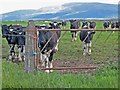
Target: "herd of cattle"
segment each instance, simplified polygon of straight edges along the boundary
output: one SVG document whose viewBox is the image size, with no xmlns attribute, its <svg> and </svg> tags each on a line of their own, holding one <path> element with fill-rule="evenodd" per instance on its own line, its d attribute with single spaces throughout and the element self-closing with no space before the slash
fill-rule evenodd
<svg viewBox="0 0 120 90">
<path fill-rule="evenodd" d="M 45 66 L 46 68 L 50 67 L 51 68 L 53 67 L 52 62 L 54 53 L 57 51 L 58 51 L 58 46 L 59 40 L 61 36 L 61 32 L 60 30 L 58 31 L 49 31 L 43 30 L 45 29 L 61 29 L 61 24 L 64 28 L 66 25 L 66 21 L 60 22 L 59 22 L 53 21 L 55 22 L 50 22 L 49 25 L 43 25 L 35 26 L 35 28 L 39 29 L 44 29 L 38 32 L 38 37 L 37 35 L 38 41 L 38 48 L 40 49 L 41 53 L 41 60 L 44 61 L 45 61 Z M 14 49 L 16 45 L 18 48 L 19 53 L 18 55 L 19 61 L 24 61 L 25 59 L 25 37 L 26 27 L 22 27 L 21 25 L 17 24 L 15 25 L 2 25 L 2 35 L 4 39 L 5 37 L 7 41 L 9 46 L 10 46 L 9 58 L 10 60 L 14 60 L 15 56 L 15 51 Z M 78 31 L 72 31 L 75 29 L 79 29 L 81 26 L 83 30 L 80 32 L 79 37 L 83 44 L 83 55 L 90 54 L 91 54 L 91 41 L 93 37 L 94 33 L 95 35 L 96 23 L 94 21 L 88 22 L 87 21 L 83 22 L 82 21 L 82 25 L 80 25 L 80 21 L 78 20 L 70 20 L 70 29 L 74 29 L 71 31 L 72 41 L 76 40 Z M 111 28 L 120 28 L 120 22 L 112 22 L 106 21 L 103 23 L 103 27 L 106 29 L 108 29 L 110 26 L 111 24 Z M 46 72 L 52 72 L 52 70 L 46 70 Z M 46 44 L 47 42 L 47 46 Z M 90 29 L 92 30 L 89 30 Z"/>
</svg>

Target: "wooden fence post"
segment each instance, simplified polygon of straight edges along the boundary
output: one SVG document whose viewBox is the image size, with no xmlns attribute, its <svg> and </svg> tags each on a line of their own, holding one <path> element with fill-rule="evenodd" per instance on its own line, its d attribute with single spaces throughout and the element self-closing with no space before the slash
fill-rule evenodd
<svg viewBox="0 0 120 90">
<path fill-rule="evenodd" d="M 37 50 L 38 52 L 37 47 L 37 29 L 36 29 L 33 21 L 31 19 L 28 23 L 28 26 L 26 30 L 26 40 L 25 44 L 26 42 L 25 47 L 25 71 L 29 73 L 30 72 L 34 72 L 32 71 L 36 70 L 38 62 L 37 57 Z"/>
</svg>

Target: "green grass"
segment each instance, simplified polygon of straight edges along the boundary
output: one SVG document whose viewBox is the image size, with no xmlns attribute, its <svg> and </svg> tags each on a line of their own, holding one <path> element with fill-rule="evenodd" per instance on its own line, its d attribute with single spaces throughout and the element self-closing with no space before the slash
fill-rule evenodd
<svg viewBox="0 0 120 90">
<path fill-rule="evenodd" d="M 2 79 L 3 83 L 3 88 L 13 88 L 11 87 L 18 88 L 109 88 L 116 88 L 119 86 L 117 85 L 118 81 L 117 75 L 118 75 L 117 69 L 112 68 L 117 66 L 107 66 L 103 68 L 98 70 L 96 75 L 93 76 L 89 75 L 84 75 L 80 74 L 76 75 L 72 74 L 61 74 L 57 72 L 52 72 L 54 73 L 47 74 L 43 72 L 30 73 L 30 74 L 24 72 L 23 68 L 24 66 L 22 64 L 18 65 L 11 63 L 9 63 L 5 61 L 3 61 L 3 81 Z"/>
<path fill-rule="evenodd" d="M 27 22 L 29 21 L 2 21 L 4 22 L 0 22 L 0 24 L 4 24 L 2 25 L 7 24 L 7 25 L 14 24 L 19 24 L 23 26 L 27 26 L 29 24 Z"/>
<path fill-rule="evenodd" d="M 60 74 L 60 73 L 56 71 L 52 73 L 48 74 L 44 73 L 45 72 L 29 73 L 29 74 L 24 72 L 23 67 L 25 67 L 21 64 L 22 65 L 18 65 L 4 61 L 3 62 L 3 80 L 3 88 L 64 88 L 97 88 L 117 88 L 118 86 L 118 73 L 116 68 L 115 65 L 109 66 L 103 67 L 105 68 L 98 69 L 96 75 L 92 76 L 93 75 L 88 75 L 76 74 L 78 75 L 70 74 Z"/>
<path fill-rule="evenodd" d="M 73 42 L 71 42 L 71 34 L 69 30 L 62 38 L 59 44 L 59 51 L 55 54 L 54 59 L 55 60 L 68 61 L 72 61 L 76 60 L 82 63 L 93 64 L 104 64 L 103 67 L 98 68 L 96 71 L 95 75 L 83 74 L 74 74 L 70 73 L 66 74 L 62 74 L 58 71 L 54 71 L 53 73 L 47 74 L 45 72 L 41 71 L 39 71 L 35 73 L 26 73 L 24 69 L 24 63 L 22 63 L 18 65 L 11 62 L 7 62 L 6 59 L 8 57 L 9 51 L 9 47 L 4 37 L 2 40 L 2 50 L 3 54 L 2 57 L 4 58 L 2 62 L 2 88 L 118 88 L 118 68 L 117 63 L 118 57 L 118 53 L 117 48 L 118 50 L 118 44 L 116 41 L 115 45 L 114 42 L 118 37 L 118 33 L 112 33 L 112 34 L 106 42 L 105 41 L 109 35 L 110 32 L 103 32 L 97 40 L 97 42 L 95 42 L 95 41 L 98 36 L 100 32 L 96 32 L 92 42 L 93 44 L 92 50 L 92 54 L 89 56 L 83 56 L 82 53 L 82 44 L 80 40 L 79 39 L 79 34 L 77 38 L 78 38 L 77 41 Z M 2 22 L 2 24 L 14 24 L 18 23 L 24 26 L 27 26 L 27 21 L 24 21 L 20 22 Z M 97 21 L 97 28 L 102 28 L 102 22 Z M 43 24 L 44 22 L 36 22 L 35 25 Z M 67 24 L 66 28 L 70 29 L 69 28 L 69 22 L 67 22 Z M 62 35 L 65 33 L 63 30 Z M 46 22 L 44 23 L 48 24 L 48 22 Z"/>
</svg>

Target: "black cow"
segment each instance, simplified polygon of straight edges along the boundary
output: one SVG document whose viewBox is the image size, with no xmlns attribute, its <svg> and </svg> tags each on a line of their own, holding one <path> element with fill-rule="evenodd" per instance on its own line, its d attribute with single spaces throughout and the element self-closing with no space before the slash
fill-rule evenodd
<svg viewBox="0 0 120 90">
<path fill-rule="evenodd" d="M 67 27 L 66 26 L 66 21 L 64 20 L 63 19 L 62 24 L 63 28 Z"/>
<path fill-rule="evenodd" d="M 89 31 L 88 28 L 88 26 L 84 26 L 83 29 L 85 29 L 81 31 L 80 34 L 80 40 L 82 41 L 83 45 L 83 55 L 90 54 L 91 54 L 91 43 L 92 45 L 91 41 L 93 37 L 93 36 L 95 33 L 93 30 Z"/>
<path fill-rule="evenodd" d="M 93 21 L 91 21 L 89 25 L 89 28 L 92 29 L 96 29 L 96 23 Z"/>
<path fill-rule="evenodd" d="M 17 45 L 19 53 L 18 58 L 19 56 L 19 61 L 20 61 L 24 60 L 24 56 L 25 44 L 25 38 L 24 34 L 25 36 L 25 31 L 23 31 L 23 27 L 20 25 L 12 25 L 6 26 L 8 25 L 2 25 L 2 33 L 3 37 L 5 37 L 10 47 L 9 58 L 9 60 L 13 60 L 15 57 L 15 49 L 14 51 L 15 45 Z"/>
<path fill-rule="evenodd" d="M 52 62 L 54 53 L 58 50 L 58 43 L 61 33 L 61 31 L 47 31 L 43 29 L 60 29 L 59 25 L 61 24 L 56 22 L 51 22 L 49 27 L 47 26 L 40 26 L 39 28 L 44 30 L 39 31 L 38 36 L 38 46 L 41 52 L 41 54 L 42 58 L 41 56 L 42 61 L 45 61 L 45 67 L 48 68 L 48 67 L 52 68 L 53 66 Z M 46 70 L 47 73 L 52 72 L 52 70 Z"/>
<path fill-rule="evenodd" d="M 70 20 L 70 29 L 79 29 L 80 25 L 80 21 L 78 20 Z M 77 39 L 77 31 L 75 30 L 70 32 L 72 33 L 72 41 L 78 40 Z"/>
<path fill-rule="evenodd" d="M 120 27 L 120 22 L 118 20 L 116 23 L 116 29 L 119 29 Z"/>
</svg>

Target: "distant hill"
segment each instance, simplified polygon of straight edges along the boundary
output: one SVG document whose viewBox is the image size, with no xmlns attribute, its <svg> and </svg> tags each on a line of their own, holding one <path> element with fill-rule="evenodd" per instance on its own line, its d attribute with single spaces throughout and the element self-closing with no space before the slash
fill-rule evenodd
<svg viewBox="0 0 120 90">
<path fill-rule="evenodd" d="M 66 3 L 68 4 L 64 4 L 60 6 L 52 7 L 46 7 L 35 10 L 19 10 L 7 13 L 2 14 L 2 20 L 25 20 L 32 19 L 36 20 L 43 19 L 62 19 L 79 18 L 117 18 L 118 16 L 118 5 L 116 4 L 112 4 L 96 3 Z"/>
</svg>

